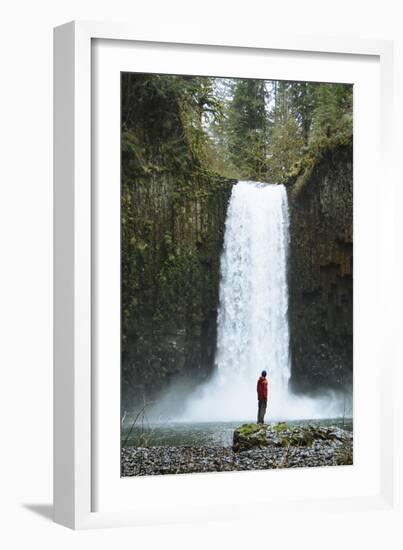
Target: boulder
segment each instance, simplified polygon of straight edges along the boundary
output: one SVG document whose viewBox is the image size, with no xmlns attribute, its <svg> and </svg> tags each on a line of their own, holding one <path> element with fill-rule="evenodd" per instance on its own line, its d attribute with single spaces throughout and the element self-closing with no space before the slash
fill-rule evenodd
<svg viewBox="0 0 403 550">
<path fill-rule="evenodd" d="M 311 447 L 315 441 L 335 441 L 346 442 L 352 438 L 352 434 L 346 431 L 336 427 L 328 427 L 312 425 L 300 426 L 290 426 L 285 423 L 271 424 L 245 424 L 235 429 L 233 436 L 233 451 L 239 452 L 258 447 Z"/>
</svg>

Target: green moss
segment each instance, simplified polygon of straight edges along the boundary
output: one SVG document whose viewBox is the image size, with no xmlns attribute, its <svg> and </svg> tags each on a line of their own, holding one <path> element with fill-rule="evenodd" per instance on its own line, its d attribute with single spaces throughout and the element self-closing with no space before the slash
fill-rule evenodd
<svg viewBox="0 0 403 550">
<path fill-rule="evenodd" d="M 326 157 L 339 150 L 346 149 L 350 149 L 352 146 L 352 138 L 350 134 L 348 136 L 338 140 L 332 141 L 330 140 L 319 144 L 304 155 L 299 162 L 296 163 L 291 171 L 287 174 L 288 179 L 285 183 L 285 185 L 290 187 L 293 198 L 296 198 L 309 182 L 313 172 L 317 165 Z"/>
<path fill-rule="evenodd" d="M 238 432 L 242 435 L 246 437 L 251 435 L 262 431 L 265 430 L 264 426 L 257 424 L 249 423 L 251 424 L 245 424 L 238 428 L 237 429 Z"/>
<path fill-rule="evenodd" d="M 303 170 L 296 179 L 294 184 L 292 188 L 292 193 L 295 198 L 305 186 L 309 180 L 312 173 L 315 165 L 317 161 L 311 159 L 311 162 L 305 166 Z"/>
<path fill-rule="evenodd" d="M 276 431 L 277 433 L 283 431 L 290 429 L 286 422 L 285 424 L 283 421 L 283 423 L 279 423 L 273 426 L 272 425 L 272 429 Z"/>
<path fill-rule="evenodd" d="M 235 447 L 244 449 L 263 446 L 265 443 L 265 438 L 266 430 L 264 426 L 256 424 L 250 423 L 249 424 L 245 424 L 237 428 L 234 433 L 234 437 Z"/>
</svg>

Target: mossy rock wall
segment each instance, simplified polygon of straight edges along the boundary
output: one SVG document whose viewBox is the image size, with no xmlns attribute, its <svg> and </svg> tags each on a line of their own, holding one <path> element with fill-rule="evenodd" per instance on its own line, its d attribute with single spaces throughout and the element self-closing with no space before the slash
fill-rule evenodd
<svg viewBox="0 0 403 550">
<path fill-rule="evenodd" d="M 126 201 L 122 225 L 122 406 L 131 409 L 135 403 L 150 402 L 160 390 L 169 386 L 170 382 L 184 378 L 196 385 L 209 376 L 214 366 L 219 280 L 219 264 L 227 206 L 234 181 L 211 174 L 191 175 L 163 173 L 148 174 L 126 180 L 122 188 L 122 201 Z"/>
<path fill-rule="evenodd" d="M 320 160 L 307 172 L 287 185 L 290 213 L 290 246 L 288 267 L 290 342 L 292 362 L 291 384 L 295 391 L 310 392 L 324 388 L 343 389 L 352 383 L 353 351 L 353 187 L 352 146 L 344 146 L 323 154 Z"/>
</svg>

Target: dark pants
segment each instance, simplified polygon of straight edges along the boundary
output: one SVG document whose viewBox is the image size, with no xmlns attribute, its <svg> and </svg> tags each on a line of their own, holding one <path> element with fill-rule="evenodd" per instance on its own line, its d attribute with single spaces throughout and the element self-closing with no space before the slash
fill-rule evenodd
<svg viewBox="0 0 403 550">
<path fill-rule="evenodd" d="M 264 417 L 266 412 L 267 404 L 267 400 L 259 400 L 258 403 L 258 413 L 257 422 L 263 424 L 264 422 Z"/>
</svg>

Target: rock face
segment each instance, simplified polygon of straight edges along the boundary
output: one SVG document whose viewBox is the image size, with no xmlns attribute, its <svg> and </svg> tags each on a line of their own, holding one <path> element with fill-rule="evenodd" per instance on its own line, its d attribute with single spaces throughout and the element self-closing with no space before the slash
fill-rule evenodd
<svg viewBox="0 0 403 550">
<path fill-rule="evenodd" d="M 182 174 L 176 177 L 161 173 L 132 178 L 126 186 L 128 190 L 122 199 L 130 202 L 125 207 L 126 218 L 122 221 L 122 408 L 132 408 L 134 403 L 150 402 L 161 389 L 167 387 L 171 381 L 186 378 L 196 384 L 206 378 L 213 369 L 215 351 L 219 280 L 219 262 L 222 245 L 227 206 L 234 181 L 211 174 L 196 176 Z"/>
<path fill-rule="evenodd" d="M 353 340 L 352 336 L 353 324 L 353 191 L 352 146 L 343 146 L 334 151 L 325 153 L 311 170 L 287 185 L 290 213 L 290 245 L 288 270 L 290 343 L 292 363 L 291 385 L 295 392 L 312 392 L 325 388 L 340 390 L 349 386 L 352 382 Z"/>
</svg>

